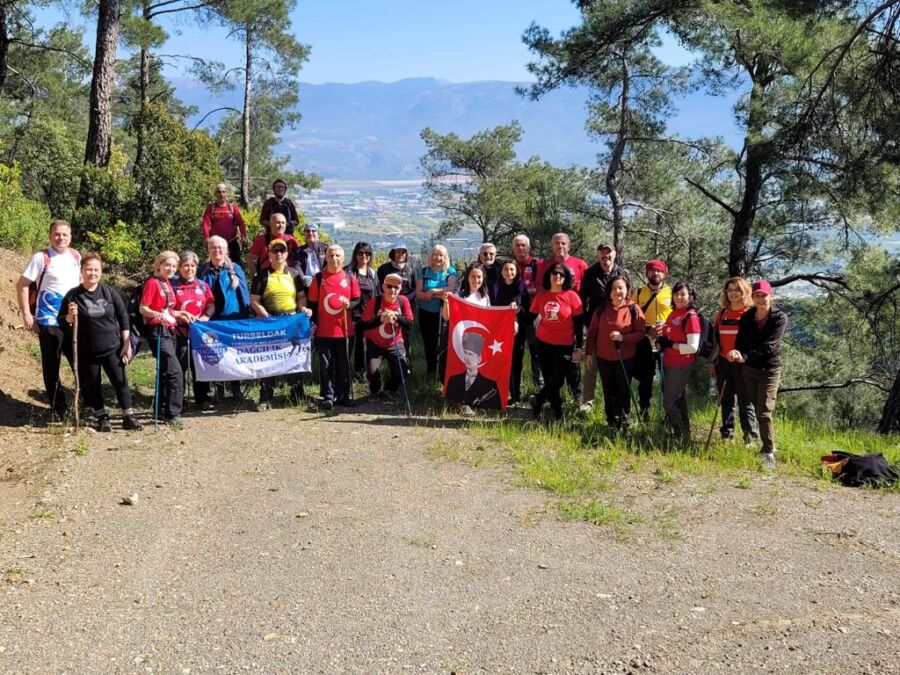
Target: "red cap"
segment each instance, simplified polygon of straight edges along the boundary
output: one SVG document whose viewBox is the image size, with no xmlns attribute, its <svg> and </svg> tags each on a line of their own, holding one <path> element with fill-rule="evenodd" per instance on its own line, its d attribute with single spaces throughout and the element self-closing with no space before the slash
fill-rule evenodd
<svg viewBox="0 0 900 675">
<path fill-rule="evenodd" d="M 773 292 L 771 284 L 766 280 L 762 279 L 757 281 L 752 284 L 752 290 L 751 294 L 762 293 L 766 295 L 772 295 Z"/>
<path fill-rule="evenodd" d="M 665 262 L 659 259 L 651 259 L 646 263 L 645 267 L 645 271 L 650 271 L 648 270 L 654 269 L 659 271 L 668 276 L 668 268 Z"/>
</svg>

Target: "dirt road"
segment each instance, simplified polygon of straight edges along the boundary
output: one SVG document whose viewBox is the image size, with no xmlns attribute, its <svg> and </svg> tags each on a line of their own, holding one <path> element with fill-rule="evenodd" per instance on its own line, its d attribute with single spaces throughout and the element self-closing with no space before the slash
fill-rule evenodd
<svg viewBox="0 0 900 675">
<path fill-rule="evenodd" d="M 330 417 L 279 411 L 189 419 L 184 430 L 86 436 L 87 455 L 67 453 L 45 494 L 33 496 L 22 487 L 0 482 L 7 515 L 0 533 L 0 673 L 316 673 L 320 672 L 509 673 L 900 672 L 900 495 L 800 486 L 777 477 L 743 491 L 725 483 L 703 491 L 687 485 L 633 489 L 638 509 L 680 501 L 679 539 L 639 525 L 628 535 L 586 524 L 561 522 L 546 493 L 518 488 L 504 470 L 472 468 L 436 457 L 428 449 L 438 437 L 464 439 L 459 431 L 399 426 L 397 418 L 363 413 Z M 120 505 L 122 496 L 138 493 L 135 505 Z"/>
</svg>

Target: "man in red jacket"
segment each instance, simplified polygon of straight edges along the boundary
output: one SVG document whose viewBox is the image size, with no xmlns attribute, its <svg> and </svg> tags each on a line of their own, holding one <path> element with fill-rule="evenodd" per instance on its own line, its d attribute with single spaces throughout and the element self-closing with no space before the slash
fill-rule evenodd
<svg viewBox="0 0 900 675">
<path fill-rule="evenodd" d="M 216 235 L 225 239 L 228 243 L 229 257 L 233 263 L 240 264 L 242 249 L 247 247 L 247 237 L 246 226 L 237 204 L 228 201 L 228 189 L 226 184 L 221 183 L 216 186 L 215 201 L 207 205 L 202 218 L 202 231 L 205 244 L 211 236 Z"/>
</svg>

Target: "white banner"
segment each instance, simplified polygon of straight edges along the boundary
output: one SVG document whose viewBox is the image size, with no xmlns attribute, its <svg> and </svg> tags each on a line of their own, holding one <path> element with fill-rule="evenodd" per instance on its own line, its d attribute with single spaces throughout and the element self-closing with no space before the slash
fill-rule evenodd
<svg viewBox="0 0 900 675">
<path fill-rule="evenodd" d="M 222 321 L 194 322 L 190 328 L 191 351 L 198 381 L 223 381 L 244 380 L 311 371 L 310 320 L 302 313 L 294 315 L 254 319 Z"/>
</svg>

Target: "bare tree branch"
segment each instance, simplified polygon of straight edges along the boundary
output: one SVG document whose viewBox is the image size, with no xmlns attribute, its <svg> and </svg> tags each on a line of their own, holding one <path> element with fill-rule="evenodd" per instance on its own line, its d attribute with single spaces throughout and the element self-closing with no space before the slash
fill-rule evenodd
<svg viewBox="0 0 900 675">
<path fill-rule="evenodd" d="M 840 275 L 834 275 L 823 273 L 812 273 L 806 274 L 800 273 L 787 276 L 777 280 L 769 281 L 773 287 L 781 287 L 799 281 L 806 281 L 818 285 L 825 283 L 831 283 L 839 285 L 849 290 L 849 286 L 844 277 Z"/>
<path fill-rule="evenodd" d="M 701 184 L 688 177 L 685 176 L 684 179 L 708 198 L 730 213 L 733 217 L 737 217 L 738 213 L 738 210 L 728 204 Z"/>
<path fill-rule="evenodd" d="M 810 385 L 791 387 L 779 387 L 778 394 L 803 391 L 811 391 L 841 389 L 846 388 L 860 384 L 871 386 L 888 393 L 892 390 L 880 382 L 864 377 L 852 378 L 842 383 L 826 383 L 815 385 Z"/>
</svg>

